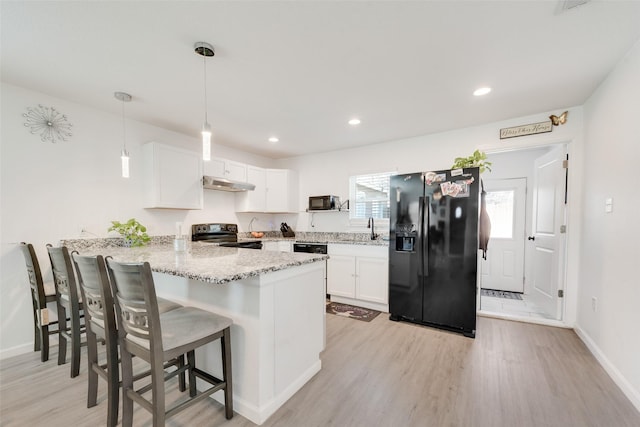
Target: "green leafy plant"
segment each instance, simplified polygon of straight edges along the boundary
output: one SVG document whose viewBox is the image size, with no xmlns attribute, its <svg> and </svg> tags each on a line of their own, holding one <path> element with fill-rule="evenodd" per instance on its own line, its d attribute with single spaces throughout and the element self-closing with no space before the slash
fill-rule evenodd
<svg viewBox="0 0 640 427">
<path fill-rule="evenodd" d="M 475 167 L 479 167 L 480 173 L 484 173 L 486 170 L 491 171 L 491 167 L 492 163 L 486 160 L 487 158 L 486 154 L 476 149 L 471 156 L 465 157 L 459 157 L 455 158 L 454 163 L 450 169 L 455 169 Z"/>
<path fill-rule="evenodd" d="M 146 231 L 147 231 L 146 227 L 139 223 L 135 218 L 130 218 L 127 222 L 123 223 L 116 221 L 112 221 L 112 225 L 108 230 L 109 232 L 114 231 L 118 232 L 125 240 L 125 245 L 133 247 L 143 246 L 151 240 Z"/>
</svg>

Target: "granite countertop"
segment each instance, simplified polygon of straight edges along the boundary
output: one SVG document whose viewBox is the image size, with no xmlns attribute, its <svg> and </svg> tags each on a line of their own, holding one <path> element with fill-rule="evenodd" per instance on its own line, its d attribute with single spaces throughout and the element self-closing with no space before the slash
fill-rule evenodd
<svg viewBox="0 0 640 427">
<path fill-rule="evenodd" d="M 60 242 L 71 250 L 75 249 L 82 255 L 96 255 L 111 256 L 115 261 L 124 262 L 149 262 L 151 267 L 152 271 L 183 277 L 214 284 L 222 284 L 259 275 L 328 259 L 328 255 L 316 254 L 279 252 L 250 249 L 221 247 L 209 244 L 196 242 L 188 242 L 186 252 L 175 252 L 172 244 L 152 244 L 144 247 L 126 248 L 100 243 L 108 239 L 94 239 L 94 244 L 83 243 L 74 245 L 75 240 Z"/>
<path fill-rule="evenodd" d="M 265 242 L 272 241 L 287 241 L 301 243 L 311 243 L 344 244 L 359 245 L 382 246 L 388 246 L 389 242 L 387 236 L 383 236 L 379 237 L 375 240 L 371 240 L 369 233 L 350 233 L 328 232 L 296 232 L 296 237 L 283 237 L 280 232 L 265 232 L 264 236 L 260 238 L 252 238 L 249 233 L 238 233 L 239 241 L 261 241 Z"/>
</svg>

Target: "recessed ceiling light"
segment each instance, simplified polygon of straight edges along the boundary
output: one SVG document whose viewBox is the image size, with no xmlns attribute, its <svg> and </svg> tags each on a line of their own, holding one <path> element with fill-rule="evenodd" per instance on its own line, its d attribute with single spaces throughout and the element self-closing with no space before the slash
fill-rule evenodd
<svg viewBox="0 0 640 427">
<path fill-rule="evenodd" d="M 360 119 L 354 118 L 350 120 L 349 119 L 348 124 L 349 124 L 354 126 L 359 124 L 361 123 Z"/>
<path fill-rule="evenodd" d="M 492 89 L 489 87 L 481 87 L 483 88 L 479 88 L 473 92 L 473 95 L 476 96 L 482 96 L 487 94 L 491 92 Z"/>
<path fill-rule="evenodd" d="M 279 139 L 276 137 L 270 137 L 268 140 L 269 142 L 274 143 L 279 142 Z"/>
</svg>

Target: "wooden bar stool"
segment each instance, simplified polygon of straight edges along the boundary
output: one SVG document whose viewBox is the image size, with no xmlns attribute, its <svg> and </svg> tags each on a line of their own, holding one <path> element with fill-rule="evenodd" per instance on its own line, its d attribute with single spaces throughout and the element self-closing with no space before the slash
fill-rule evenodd
<svg viewBox="0 0 640 427">
<path fill-rule="evenodd" d="M 155 287 L 149 263 L 124 264 L 108 259 L 107 264 L 118 318 L 120 323 L 119 342 L 121 352 L 123 397 L 123 412 L 122 423 L 124 427 L 131 427 L 133 422 L 133 405 L 134 401 L 153 414 L 153 427 L 165 426 L 165 420 L 193 404 L 220 390 L 224 390 L 226 419 L 231 419 L 233 415 L 230 328 L 233 320 L 204 310 L 191 307 L 185 307 L 165 313 L 159 313 Z M 189 373 L 189 391 L 190 399 L 176 404 L 167 410 L 165 402 L 165 380 L 162 368 L 163 362 L 186 353 L 188 362 L 186 367 Z M 218 339 L 221 341 L 223 378 L 219 379 L 195 367 L 195 349 Z M 151 385 L 134 390 L 134 379 L 132 375 L 132 355 L 134 355 L 147 362 L 151 370 Z M 196 390 L 196 377 L 212 385 L 201 393 Z M 151 400 L 147 399 L 142 395 L 151 390 Z"/>
<path fill-rule="evenodd" d="M 58 328 L 54 329 L 50 329 L 50 325 L 58 325 L 58 320 L 54 321 L 50 320 L 50 314 L 46 303 L 56 301 L 56 292 L 54 283 L 44 283 L 42 277 L 40 266 L 34 249 L 32 245 L 21 241 L 20 248 L 24 256 L 30 285 L 34 323 L 34 351 L 41 351 L 41 362 L 47 361 L 49 357 L 49 335 L 58 334 Z"/>
<path fill-rule="evenodd" d="M 87 408 L 97 405 L 98 375 L 107 381 L 107 427 L 117 426 L 118 416 L 120 379 L 118 365 L 118 334 L 113 299 L 103 256 L 81 256 L 74 252 L 73 261 L 77 272 L 80 288 L 85 306 L 85 318 L 87 335 L 88 383 Z M 168 300 L 158 299 L 159 311 L 165 312 L 180 308 L 181 305 Z M 106 342 L 106 363 L 100 363 L 98 359 L 98 340 Z M 171 363 L 179 369 L 184 366 L 184 357 L 180 357 Z M 186 390 L 184 374 L 180 375 L 180 391 Z M 145 372 L 135 378 L 146 376 L 150 372 Z"/>
<path fill-rule="evenodd" d="M 71 341 L 71 378 L 79 376 L 81 345 L 81 336 L 86 330 L 81 323 L 83 304 L 79 294 L 74 270 L 67 247 L 54 247 L 48 243 L 47 248 L 52 268 L 54 282 L 56 289 L 56 295 L 59 330 L 58 359 L 58 365 L 66 363 L 67 342 Z M 67 327 L 67 318 L 71 320 Z"/>
</svg>

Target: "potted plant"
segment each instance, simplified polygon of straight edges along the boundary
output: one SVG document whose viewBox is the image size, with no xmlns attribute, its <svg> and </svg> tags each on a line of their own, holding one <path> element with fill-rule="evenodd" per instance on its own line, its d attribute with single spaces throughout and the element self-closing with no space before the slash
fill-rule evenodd
<svg viewBox="0 0 640 427">
<path fill-rule="evenodd" d="M 134 247 L 143 246 L 151 240 L 146 231 L 147 231 L 146 227 L 139 223 L 135 218 L 131 218 L 126 222 L 122 223 L 118 221 L 112 221 L 112 225 L 108 230 L 109 232 L 114 231 L 118 232 L 123 238 L 125 247 Z"/>
<path fill-rule="evenodd" d="M 475 167 L 479 167 L 479 171 L 482 175 L 487 169 L 491 173 L 491 167 L 492 163 L 486 160 L 487 158 L 486 154 L 476 149 L 473 154 L 467 157 L 459 157 L 455 158 L 454 163 L 450 169 L 457 169 Z"/>
</svg>

